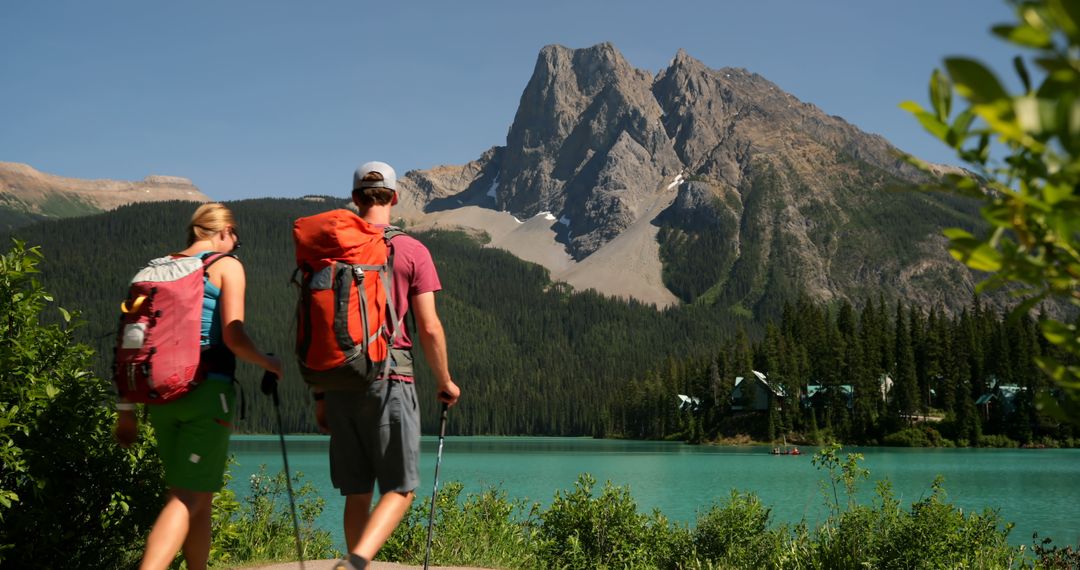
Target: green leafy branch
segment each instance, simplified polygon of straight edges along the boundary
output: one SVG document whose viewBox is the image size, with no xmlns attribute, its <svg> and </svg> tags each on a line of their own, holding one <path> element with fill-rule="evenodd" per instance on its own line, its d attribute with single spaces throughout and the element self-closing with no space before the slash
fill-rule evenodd
<svg viewBox="0 0 1080 570">
<path fill-rule="evenodd" d="M 991 274 L 977 288 L 981 291 L 1012 285 L 1012 293 L 1022 300 L 1013 315 L 1026 314 L 1045 299 L 1059 299 L 1080 308 L 1080 155 L 1080 2 L 1073 0 L 1011 0 L 1017 21 L 993 27 L 993 33 L 1030 54 L 1028 58 L 1016 56 L 1012 63 L 1023 91 L 1010 93 L 992 70 L 973 58 L 946 57 L 943 70 L 934 70 L 930 80 L 930 110 L 910 101 L 902 104 L 928 131 L 953 149 L 971 169 L 944 172 L 913 157 L 906 158 L 938 180 L 931 187 L 979 198 L 983 202 L 982 215 L 991 227 L 982 237 L 954 227 L 943 232 L 950 241 L 950 254 L 971 268 Z M 1037 358 L 1038 366 L 1062 388 L 1067 415 L 1076 418 L 1080 409 L 1080 367 L 1043 354 Z M 1042 335 L 1053 345 L 1071 357 L 1080 357 L 1080 336 L 1076 324 L 1041 318 Z M 954 95 L 963 100 L 964 109 L 954 114 Z M 1041 83 L 1034 83 L 1029 64 L 1040 73 Z M 1042 405 L 1057 407 L 1057 399 L 1043 397 Z"/>
</svg>

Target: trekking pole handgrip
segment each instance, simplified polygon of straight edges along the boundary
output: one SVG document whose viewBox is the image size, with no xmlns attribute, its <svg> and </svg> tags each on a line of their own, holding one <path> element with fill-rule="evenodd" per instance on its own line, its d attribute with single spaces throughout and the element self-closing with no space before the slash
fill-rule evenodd
<svg viewBox="0 0 1080 570">
<path fill-rule="evenodd" d="M 278 376 L 270 371 L 266 371 L 262 377 L 261 388 L 262 393 L 272 396 L 275 406 L 279 405 L 279 400 L 277 388 L 278 380 Z"/>
<path fill-rule="evenodd" d="M 262 378 L 260 388 L 262 393 L 266 395 L 274 395 L 275 402 L 276 404 L 277 396 L 276 392 L 278 376 L 272 372 L 270 370 L 266 370 Z M 268 356 L 273 356 L 273 353 L 267 353 Z"/>
</svg>

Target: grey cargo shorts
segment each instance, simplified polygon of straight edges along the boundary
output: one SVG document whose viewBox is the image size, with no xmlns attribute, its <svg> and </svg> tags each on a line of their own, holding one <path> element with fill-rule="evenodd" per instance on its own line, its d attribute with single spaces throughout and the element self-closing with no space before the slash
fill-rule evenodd
<svg viewBox="0 0 1080 570">
<path fill-rule="evenodd" d="M 344 495 L 366 494 L 372 492 L 377 481 L 381 495 L 390 492 L 408 493 L 419 487 L 420 419 L 414 383 L 380 379 L 371 383 L 365 391 L 327 391 L 325 397 L 326 415 L 331 432 L 330 441 L 330 463 L 332 484 Z"/>
</svg>

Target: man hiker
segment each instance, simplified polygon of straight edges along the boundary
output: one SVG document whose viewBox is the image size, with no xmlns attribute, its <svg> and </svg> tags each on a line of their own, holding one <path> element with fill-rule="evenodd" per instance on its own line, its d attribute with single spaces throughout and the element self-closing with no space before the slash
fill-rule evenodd
<svg viewBox="0 0 1080 570">
<path fill-rule="evenodd" d="M 391 229 L 387 234 L 392 260 L 391 302 L 397 321 L 388 323 L 394 338 L 388 368 L 371 382 L 359 378 L 349 384 L 330 382 L 315 390 L 316 417 L 320 427 L 330 433 L 330 462 L 332 483 L 346 498 L 343 522 L 348 555 L 333 567 L 340 570 L 365 569 L 409 509 L 419 482 L 420 417 L 411 364 L 412 340 L 404 323 L 406 314 L 411 312 L 415 321 L 415 331 L 430 369 L 435 377 L 438 400 L 448 405 L 456 404 L 461 391 L 450 376 L 444 331 L 436 310 L 435 295 L 441 286 L 429 249 L 412 237 Z M 384 162 L 367 162 L 354 173 L 352 197 L 362 220 L 378 228 L 390 228 L 391 209 L 398 201 L 395 170 Z M 373 489 L 377 481 L 381 497 L 372 510 Z M 358 374 L 349 366 L 341 366 L 333 374 Z"/>
</svg>

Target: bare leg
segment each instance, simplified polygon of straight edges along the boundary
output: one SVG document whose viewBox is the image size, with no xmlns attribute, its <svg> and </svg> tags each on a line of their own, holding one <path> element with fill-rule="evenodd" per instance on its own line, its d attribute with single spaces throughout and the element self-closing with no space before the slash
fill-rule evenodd
<svg viewBox="0 0 1080 570">
<path fill-rule="evenodd" d="M 206 570 L 211 546 L 212 506 L 212 494 L 208 494 L 210 498 L 205 507 L 193 514 L 190 520 L 187 537 L 183 544 L 183 552 L 188 570 Z"/>
<path fill-rule="evenodd" d="M 347 552 L 356 552 L 369 520 L 372 497 L 372 493 L 358 495 L 347 495 L 344 514 L 344 529 Z"/>
<path fill-rule="evenodd" d="M 199 554 L 194 548 L 189 555 L 187 544 L 189 531 L 197 530 L 202 534 L 204 526 L 206 536 L 204 552 L 201 556 L 202 566 L 197 565 L 198 560 L 188 562 L 188 566 L 194 570 L 206 567 L 206 562 L 209 552 L 209 530 L 210 510 L 213 496 L 213 492 L 197 492 L 180 489 L 170 489 L 166 503 L 156 521 L 147 540 L 146 549 L 139 570 L 156 570 L 168 568 L 180 548 L 184 545 L 185 557 Z M 201 519 L 203 516 L 206 520 L 204 525 Z"/>
<path fill-rule="evenodd" d="M 409 508 L 414 497 L 414 493 L 389 492 L 382 494 L 376 506 L 369 516 L 358 543 L 350 543 L 350 551 L 368 560 L 372 560 L 400 522 Z M 370 505 L 370 494 L 367 499 Z"/>
</svg>

